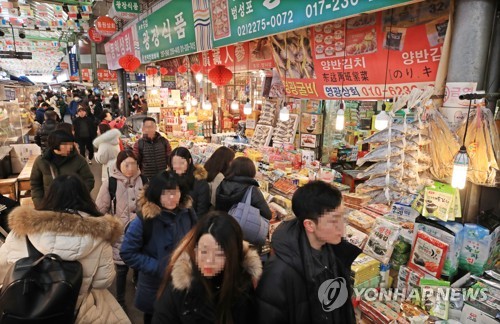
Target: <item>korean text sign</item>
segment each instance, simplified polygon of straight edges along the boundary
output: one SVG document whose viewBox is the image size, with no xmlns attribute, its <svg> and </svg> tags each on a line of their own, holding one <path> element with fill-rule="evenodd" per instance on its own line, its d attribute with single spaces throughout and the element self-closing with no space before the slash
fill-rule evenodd
<svg viewBox="0 0 500 324">
<path fill-rule="evenodd" d="M 444 39 L 448 23 L 448 8 L 445 4 L 437 11 L 425 2 L 405 7 L 323 24 L 284 34 L 269 37 L 272 43 L 274 58 L 282 79 L 286 84 L 286 93 L 291 96 L 327 99 L 376 99 L 389 98 L 410 92 L 415 87 L 423 88 L 434 83 L 437 73 Z M 286 81 L 284 75 L 286 69 Z"/>
<path fill-rule="evenodd" d="M 173 0 L 141 21 L 136 24 L 139 40 L 141 59 L 143 63 L 160 60 L 196 52 L 196 41 L 194 27 L 193 11 L 191 1 L 181 0 Z"/>
<path fill-rule="evenodd" d="M 121 33 L 116 37 L 112 39 L 105 44 L 105 49 L 107 62 L 109 70 L 116 70 L 121 68 L 118 62 L 121 57 L 127 54 L 135 55 L 134 40 L 132 28 L 128 28 Z"/>
<path fill-rule="evenodd" d="M 258 38 L 296 29 L 362 13 L 413 2 L 414 0 L 302 0 L 294 1 L 284 0 L 210 0 L 211 17 L 213 30 L 214 48 L 239 42 Z"/>
</svg>

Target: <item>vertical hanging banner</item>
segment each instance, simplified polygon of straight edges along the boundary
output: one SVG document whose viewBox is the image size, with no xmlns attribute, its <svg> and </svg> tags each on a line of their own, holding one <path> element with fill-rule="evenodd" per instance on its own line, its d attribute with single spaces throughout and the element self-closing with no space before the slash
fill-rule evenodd
<svg viewBox="0 0 500 324">
<path fill-rule="evenodd" d="M 197 47 L 194 26 L 193 9 L 191 1 L 185 0 L 173 0 L 154 12 L 144 19 L 138 22 L 136 26 L 139 39 L 141 58 L 142 63 L 161 60 L 196 52 Z"/>
<path fill-rule="evenodd" d="M 285 71 L 287 71 L 285 84 L 288 95 L 306 98 L 336 99 L 340 98 L 351 99 L 380 99 L 408 93 L 414 88 L 423 88 L 434 83 L 436 77 L 449 18 L 449 1 L 443 0 L 437 8 L 434 2 L 424 2 L 381 12 L 326 23 L 284 34 L 269 37 L 273 47 L 273 55 L 281 77 L 285 82 Z"/>
<path fill-rule="evenodd" d="M 77 59 L 76 54 L 69 53 L 70 71 L 70 77 L 74 77 L 78 78 L 79 76 L 78 63 Z"/>
<path fill-rule="evenodd" d="M 252 1 L 244 0 L 210 0 L 211 18 L 213 33 L 213 42 L 214 48 L 227 45 L 293 30 L 363 13 L 415 2 L 415 0 L 324 0 L 305 0 L 301 1 L 271 0 Z"/>
<path fill-rule="evenodd" d="M 117 63 L 121 57 L 127 54 L 136 55 L 136 52 L 134 48 L 134 33 L 132 27 L 125 30 L 117 36 L 112 39 L 105 44 L 105 50 L 107 63 L 109 70 L 116 70 L 122 67 Z"/>
</svg>

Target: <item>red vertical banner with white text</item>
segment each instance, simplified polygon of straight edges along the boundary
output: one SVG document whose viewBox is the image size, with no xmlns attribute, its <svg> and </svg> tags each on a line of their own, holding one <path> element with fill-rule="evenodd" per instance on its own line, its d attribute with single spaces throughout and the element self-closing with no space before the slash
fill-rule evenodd
<svg viewBox="0 0 500 324">
<path fill-rule="evenodd" d="M 345 20 L 340 20 L 304 29 L 269 37 L 273 50 L 273 56 L 280 75 L 286 86 L 287 95 L 305 98 L 336 99 L 376 99 L 389 98 L 410 92 L 414 87 L 423 88 L 434 83 L 436 77 L 449 18 L 449 2 L 444 0 L 426 2 L 356 17 Z"/>
</svg>

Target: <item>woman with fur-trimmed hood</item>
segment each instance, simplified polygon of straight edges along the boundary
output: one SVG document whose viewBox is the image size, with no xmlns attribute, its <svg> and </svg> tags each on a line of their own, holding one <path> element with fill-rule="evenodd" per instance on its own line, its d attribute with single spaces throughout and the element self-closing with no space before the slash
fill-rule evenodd
<svg viewBox="0 0 500 324">
<path fill-rule="evenodd" d="M 113 283 L 115 272 L 112 251 L 112 244 L 119 238 L 122 231 L 122 227 L 119 221 L 111 215 L 102 216 L 98 211 L 85 185 L 77 175 L 63 175 L 56 177 L 38 211 L 26 206 L 17 207 L 9 216 L 9 226 L 11 230 L 5 242 L 0 248 L 0 282 L 3 282 L 10 265 L 14 264 L 17 260 L 28 256 L 26 236 L 34 247 L 43 254 L 53 253 L 59 255 L 64 261 L 80 261 L 83 271 L 83 279 L 76 305 L 77 316 L 76 323 L 130 323 L 129 319 L 118 303 L 107 289 Z"/>
<path fill-rule="evenodd" d="M 125 234 L 120 253 L 122 260 L 130 267 L 139 271 L 134 306 L 144 313 L 144 323 L 150 323 L 152 318 L 154 301 L 165 269 L 170 259 L 170 255 L 177 245 L 196 223 L 196 214 L 190 209 L 191 201 L 180 181 L 179 177 L 173 172 L 165 172 L 154 177 L 144 189 L 138 200 L 138 211 L 137 216 L 130 224 Z"/>
<path fill-rule="evenodd" d="M 256 306 L 254 294 L 254 288 L 262 272 L 262 264 L 256 251 L 249 248 L 249 244 L 243 241 L 243 235 L 240 227 L 234 218 L 223 212 L 216 211 L 208 214 L 189 232 L 174 253 L 159 291 L 159 298 L 155 305 L 153 323 L 214 324 L 236 324 L 256 323 Z"/>
<path fill-rule="evenodd" d="M 202 218 L 208 212 L 211 205 L 210 198 L 210 189 L 207 180 L 208 173 L 202 165 L 194 165 L 192 157 L 188 149 L 183 147 L 178 147 L 172 151 L 168 166 L 169 170 L 175 171 L 181 178 L 183 183 L 189 190 L 189 194 L 193 201 L 193 207 L 197 214 L 198 218 Z"/>
</svg>

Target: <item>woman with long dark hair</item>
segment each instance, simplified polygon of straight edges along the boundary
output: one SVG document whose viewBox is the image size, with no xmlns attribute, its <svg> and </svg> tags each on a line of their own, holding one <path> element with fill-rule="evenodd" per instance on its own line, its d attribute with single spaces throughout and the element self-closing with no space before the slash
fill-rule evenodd
<svg viewBox="0 0 500 324">
<path fill-rule="evenodd" d="M 228 212 L 234 205 L 242 201 L 248 189 L 252 188 L 251 205 L 260 210 L 260 215 L 267 219 L 271 219 L 272 213 L 261 191 L 260 191 L 258 182 L 254 179 L 256 175 L 256 169 L 253 161 L 246 157 L 238 157 L 232 161 L 227 173 L 226 178 L 222 181 L 217 190 L 216 197 L 216 209 Z"/>
<path fill-rule="evenodd" d="M 235 156 L 235 152 L 228 147 L 222 146 L 216 150 L 206 162 L 204 166 L 207 172 L 207 181 L 209 185 L 211 196 L 211 205 L 215 208 L 216 195 L 216 191 L 218 187 L 224 178 L 231 162 Z"/>
<path fill-rule="evenodd" d="M 190 197 L 193 199 L 193 207 L 196 213 L 199 218 L 203 217 L 209 210 L 210 206 L 210 190 L 207 181 L 207 172 L 202 165 L 194 165 L 192 157 L 188 149 L 183 147 L 178 147 L 172 151 L 170 158 L 168 167 L 181 177 L 184 184 L 188 188 Z"/>
<path fill-rule="evenodd" d="M 144 313 L 144 324 L 150 323 L 152 318 L 154 302 L 162 276 L 170 259 L 171 254 L 177 244 L 196 223 L 196 216 L 190 208 L 190 199 L 180 181 L 178 176 L 173 172 L 164 172 L 152 178 L 139 197 L 137 216 L 130 224 L 125 234 L 120 253 L 121 258 L 127 266 L 139 271 L 135 301 L 135 306 Z"/>
<path fill-rule="evenodd" d="M 0 249 L 0 282 L 3 282 L 6 272 L 11 264 L 20 259 L 28 256 L 26 237 L 41 254 L 53 253 L 60 256 L 63 260 L 80 262 L 83 269 L 83 279 L 76 305 L 75 312 L 79 309 L 75 323 L 131 323 L 114 298 L 107 289 L 112 283 L 115 276 L 115 272 L 112 254 L 112 245 L 120 236 L 122 229 L 120 222 L 111 215 L 102 216 L 92 199 L 89 191 L 78 175 L 62 175 L 55 178 L 50 187 L 38 210 L 25 206 L 17 207 L 9 216 L 9 224 L 11 231 L 5 243 Z"/>
<path fill-rule="evenodd" d="M 159 292 L 159 298 L 155 305 L 153 323 L 200 323 L 237 324 L 255 323 L 256 314 L 254 294 L 254 287 L 262 272 L 262 265 L 258 254 L 243 241 L 242 231 L 235 219 L 223 212 L 211 212 L 201 219 L 197 224 L 185 237 L 173 254 Z"/>
</svg>

